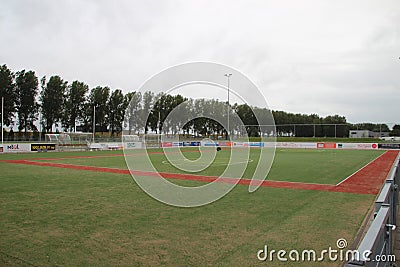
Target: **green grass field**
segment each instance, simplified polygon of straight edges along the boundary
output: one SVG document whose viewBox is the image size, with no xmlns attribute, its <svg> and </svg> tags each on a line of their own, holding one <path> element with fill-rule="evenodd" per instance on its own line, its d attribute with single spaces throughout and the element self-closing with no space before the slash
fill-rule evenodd
<svg viewBox="0 0 400 267">
<path fill-rule="evenodd" d="M 7 163 L 0 161 L 1 174 L 0 183 L 0 266 L 159 266 L 211 266 L 321 266 L 321 263 L 299 262 L 259 262 L 255 254 L 266 245 L 272 249 L 314 249 L 318 251 L 335 246 L 337 238 L 345 238 L 351 243 L 374 200 L 375 195 L 369 195 L 260 187 L 255 193 L 248 193 L 248 186 L 238 185 L 226 196 L 212 204 L 196 208 L 179 208 L 166 205 L 151 198 L 140 189 L 129 175 Z M 330 184 L 336 184 L 381 154 L 380 151 L 322 150 L 278 150 L 268 180 Z M 15 159 L 32 159 L 40 157 L 56 158 L 50 162 L 127 169 L 123 156 L 117 156 L 121 151 L 109 152 L 89 152 L 1 155 L 0 160 Z M 205 175 L 220 175 L 230 151 L 224 150 L 217 154 L 216 164 L 199 173 Z M 160 154 L 151 154 L 151 159 L 160 172 L 183 173 L 169 164 L 164 164 L 165 156 Z M 183 150 L 186 157 L 194 159 L 199 156 L 198 152 Z M 250 162 L 243 177 L 250 177 L 255 166 Z M 202 185 L 200 181 L 174 181 L 191 186 Z M 105 156 L 94 158 L 67 158 L 73 156 L 89 156 Z M 259 150 L 253 149 L 251 158 L 257 159 Z M 324 262 L 324 265 L 340 266 L 340 262 Z M 139 165 L 142 157 L 138 155 L 137 160 Z"/>
<path fill-rule="evenodd" d="M 378 156 L 382 154 L 382 151 L 328 150 L 283 149 L 277 149 L 274 164 L 268 177 L 269 180 L 297 182 L 319 183 L 326 184 L 336 184 L 341 181 Z M 127 169 L 126 164 L 123 156 L 119 157 L 87 158 L 74 158 L 55 160 L 51 162 L 56 162 L 80 165 L 86 165 L 102 167 L 121 168 Z M 229 149 L 225 149 L 218 152 L 213 164 L 209 168 L 195 174 L 215 176 L 221 175 L 229 161 L 230 153 Z M 177 168 L 170 164 L 166 164 L 167 158 L 162 154 L 149 154 L 150 157 L 155 167 L 159 172 L 180 173 L 188 173 Z M 260 149 L 250 149 L 250 159 L 254 160 L 248 163 L 246 170 L 243 176 L 245 178 L 251 178 L 257 165 Z M 200 153 L 192 148 L 183 148 L 183 153 L 187 158 L 193 160 L 199 157 Z M 133 152 L 134 161 L 137 165 L 139 170 L 144 158 L 143 152 L 140 150 Z M 151 149 L 150 153 L 155 152 L 160 153 L 162 149 Z"/>
</svg>

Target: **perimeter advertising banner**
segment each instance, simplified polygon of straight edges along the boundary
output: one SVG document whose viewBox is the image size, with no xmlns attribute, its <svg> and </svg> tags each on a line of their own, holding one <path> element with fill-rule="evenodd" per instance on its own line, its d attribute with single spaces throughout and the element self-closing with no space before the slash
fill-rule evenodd
<svg viewBox="0 0 400 267">
<path fill-rule="evenodd" d="M 218 144 L 212 141 L 203 141 L 202 140 L 201 145 L 206 147 L 213 146 L 213 147 L 218 146 Z"/>
<path fill-rule="evenodd" d="M 248 143 L 245 144 L 244 142 L 234 142 L 233 145 L 235 147 L 246 147 L 244 146 Z"/>
<path fill-rule="evenodd" d="M 3 151 L 9 153 L 16 153 L 27 152 L 31 152 L 31 144 L 23 143 L 13 143 L 11 144 L 4 144 Z"/>
<path fill-rule="evenodd" d="M 137 149 L 142 148 L 142 142 L 124 142 L 126 143 L 122 143 L 124 144 L 124 148 L 127 149 Z"/>
<path fill-rule="evenodd" d="M 3 153 L 3 147 L 4 146 L 0 145 L 0 153 Z"/>
<path fill-rule="evenodd" d="M 31 145 L 30 150 L 31 152 L 42 151 L 55 151 L 56 149 L 56 144 L 45 144 L 41 143 L 37 144 L 36 143 L 34 144 L 29 144 Z"/>
<path fill-rule="evenodd" d="M 161 147 L 180 147 L 185 146 L 183 147 L 191 146 L 189 147 L 197 146 L 201 146 L 201 142 L 199 141 L 187 141 L 183 142 L 161 142 Z"/>
<path fill-rule="evenodd" d="M 337 148 L 340 149 L 378 149 L 378 144 L 376 143 L 337 143 Z"/>
<path fill-rule="evenodd" d="M 161 142 L 161 147 L 172 147 L 172 142 Z"/>
<path fill-rule="evenodd" d="M 200 146 L 201 144 L 201 142 L 199 141 L 185 141 L 187 142 L 183 142 L 183 146 Z"/>
<path fill-rule="evenodd" d="M 264 147 L 264 142 L 248 142 L 248 145 L 251 147 Z"/>
<path fill-rule="evenodd" d="M 183 146 L 183 142 L 172 142 L 172 146 L 175 147 L 182 147 Z"/>
<path fill-rule="evenodd" d="M 382 143 L 378 144 L 379 148 L 382 149 L 400 149 L 400 143 Z"/>
<path fill-rule="evenodd" d="M 335 149 L 337 147 L 336 144 L 337 143 L 317 143 L 317 148 L 330 149 Z"/>
<path fill-rule="evenodd" d="M 226 147 L 231 147 L 232 146 L 232 142 L 228 141 L 219 141 L 218 144 L 219 146 Z"/>
<path fill-rule="evenodd" d="M 278 142 L 275 144 L 277 148 L 309 148 L 313 149 L 317 148 L 317 143 L 307 142 Z M 271 145 L 266 145 L 267 147 L 271 147 Z M 274 144 L 272 143 L 271 143 L 272 145 Z"/>
</svg>

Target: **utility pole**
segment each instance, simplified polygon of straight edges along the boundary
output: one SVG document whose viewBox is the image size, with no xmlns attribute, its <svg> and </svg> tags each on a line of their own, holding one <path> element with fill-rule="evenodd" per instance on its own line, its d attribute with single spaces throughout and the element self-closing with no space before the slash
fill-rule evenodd
<svg viewBox="0 0 400 267">
<path fill-rule="evenodd" d="M 226 73 L 228 74 L 223 75 L 227 77 L 227 85 L 228 91 L 227 100 L 228 104 L 227 111 L 227 134 L 226 138 L 227 140 L 229 139 L 230 129 L 230 77 L 233 75 L 230 73 Z"/>
<path fill-rule="evenodd" d="M 95 115 L 96 109 L 94 104 L 93 115 L 93 139 L 92 141 L 94 144 L 95 140 Z"/>
<path fill-rule="evenodd" d="M 4 96 L 2 97 L 1 106 L 1 128 L 2 126 L 1 133 L 1 143 L 4 150 L 4 147 L 4 119 Z"/>
</svg>

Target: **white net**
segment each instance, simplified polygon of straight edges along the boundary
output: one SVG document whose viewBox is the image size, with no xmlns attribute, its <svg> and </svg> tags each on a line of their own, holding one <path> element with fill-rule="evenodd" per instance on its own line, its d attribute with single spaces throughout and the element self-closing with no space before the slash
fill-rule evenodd
<svg viewBox="0 0 400 267">
<path fill-rule="evenodd" d="M 57 134 L 46 134 L 45 137 L 45 141 L 51 143 L 55 143 L 57 147 L 58 150 L 67 150 L 86 149 L 91 139 L 91 133 L 61 133 Z"/>
<path fill-rule="evenodd" d="M 160 134 L 145 134 L 143 137 L 143 142 L 145 147 L 148 148 L 157 148 L 161 147 L 161 139 L 162 135 Z"/>
<path fill-rule="evenodd" d="M 137 135 L 123 135 L 123 142 L 139 142 L 140 140 L 139 136 Z"/>
</svg>

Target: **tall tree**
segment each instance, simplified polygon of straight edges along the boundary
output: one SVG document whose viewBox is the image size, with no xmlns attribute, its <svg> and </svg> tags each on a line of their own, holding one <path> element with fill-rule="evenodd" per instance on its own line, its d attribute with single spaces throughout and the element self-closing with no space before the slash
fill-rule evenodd
<svg viewBox="0 0 400 267">
<path fill-rule="evenodd" d="M 383 132 L 389 132 L 390 130 L 387 124 L 383 124 L 365 123 L 360 123 L 358 124 L 352 125 L 351 129 L 364 130 L 368 130 L 378 132 L 382 131 Z"/>
<path fill-rule="evenodd" d="M 207 134 L 208 130 L 208 119 L 204 117 L 201 117 L 205 114 L 204 109 L 206 100 L 204 99 L 197 99 L 194 101 L 193 112 L 199 117 L 193 120 L 193 130 L 196 135 L 200 134 L 204 136 Z"/>
<path fill-rule="evenodd" d="M 399 124 L 395 124 L 397 125 L 394 125 L 392 131 L 390 132 L 390 136 L 400 136 L 400 126 Z"/>
<path fill-rule="evenodd" d="M 182 120 L 186 123 L 182 126 L 182 131 L 186 133 L 186 135 L 189 135 L 192 130 L 193 132 L 193 128 L 194 120 L 192 119 L 195 115 L 193 111 L 194 101 L 193 99 L 188 99 L 184 108 L 185 109 L 184 112 L 185 120 Z"/>
<path fill-rule="evenodd" d="M 144 125 L 144 132 L 147 133 L 148 131 L 148 127 L 150 126 L 151 118 L 152 117 L 150 113 L 153 107 L 154 101 L 154 93 L 150 91 L 146 91 L 143 95 L 142 99 L 143 101 L 142 109 L 139 115 L 142 121 L 142 125 Z M 149 116 L 146 115 L 148 115 L 149 113 Z"/>
<path fill-rule="evenodd" d="M 54 124 L 57 127 L 63 116 L 64 110 L 65 98 L 65 94 L 67 86 L 67 82 L 63 80 L 60 76 L 51 76 L 46 85 L 46 77 L 44 76 L 41 81 L 42 86 L 42 90 L 40 95 L 42 119 L 45 131 L 50 133 Z"/>
<path fill-rule="evenodd" d="M 187 109 L 183 106 L 180 106 L 179 108 L 173 116 L 169 116 L 172 111 L 187 99 L 180 95 L 173 96 L 168 94 L 160 93 L 162 94 L 157 95 L 150 118 L 150 126 L 153 131 L 168 133 L 176 134 L 184 125 L 182 113 Z"/>
<path fill-rule="evenodd" d="M 139 116 L 141 111 L 141 107 L 142 97 L 141 92 L 128 92 L 124 97 L 125 106 L 127 107 L 125 113 L 125 127 L 128 127 L 128 135 L 132 134 L 132 131 L 140 131 L 139 127 L 143 122 L 141 116 Z"/>
<path fill-rule="evenodd" d="M 189 110 L 185 101 L 187 101 L 187 98 L 184 98 L 182 95 L 178 94 L 173 97 L 172 105 L 170 109 L 170 112 L 174 110 L 175 112 L 173 116 L 171 116 L 170 121 L 172 133 L 175 134 L 180 132 L 187 121 L 188 119 L 188 114 L 185 113 L 189 111 Z"/>
<path fill-rule="evenodd" d="M 23 70 L 16 73 L 16 81 L 15 81 L 17 97 L 16 101 L 17 105 L 18 123 L 18 127 L 19 131 L 25 130 L 24 131 L 26 134 L 28 130 L 32 130 L 36 131 L 37 129 L 33 122 L 37 119 L 38 106 L 36 102 L 36 97 L 38 94 L 38 79 L 34 71 L 27 71 Z"/>
<path fill-rule="evenodd" d="M 110 128 L 111 132 L 111 136 L 114 136 L 115 131 L 116 132 L 118 133 L 122 131 L 122 126 L 124 118 L 124 114 L 126 106 L 126 102 L 124 100 L 124 96 L 121 90 L 117 89 L 111 93 L 108 103 L 108 121 Z"/>
<path fill-rule="evenodd" d="M 93 106 L 90 102 L 89 98 L 87 97 L 82 107 L 83 107 L 82 117 L 83 131 L 86 132 L 92 131 L 93 119 L 93 110 L 94 112 Z"/>
<path fill-rule="evenodd" d="M 108 125 L 108 121 L 107 114 L 109 113 L 108 106 L 107 104 L 109 99 L 110 93 L 110 89 L 109 87 L 105 87 L 97 86 L 91 90 L 89 97 L 89 102 L 93 111 L 93 107 L 95 107 L 95 123 L 96 127 L 99 127 L 101 131 L 106 131 Z"/>
<path fill-rule="evenodd" d="M 254 136 L 259 136 L 260 131 L 258 126 L 259 124 L 255 115 L 252 108 L 249 105 L 245 104 L 241 104 L 243 105 L 238 105 L 236 108 L 236 112 L 242 121 L 245 126 L 247 133 L 249 137 Z"/>
<path fill-rule="evenodd" d="M 75 130 L 75 127 L 77 120 L 84 120 L 85 104 L 86 99 L 86 95 L 89 91 L 89 87 L 84 82 L 74 81 L 67 89 L 66 97 L 65 102 L 65 110 L 63 118 L 63 127 L 71 131 Z"/>
<path fill-rule="evenodd" d="M 0 102 L 2 97 L 4 97 L 4 124 L 8 126 L 10 126 L 13 122 L 13 117 L 16 110 L 16 94 L 15 89 L 14 78 L 15 78 L 13 73 L 5 64 L 1 66 L 0 67 Z"/>
</svg>

